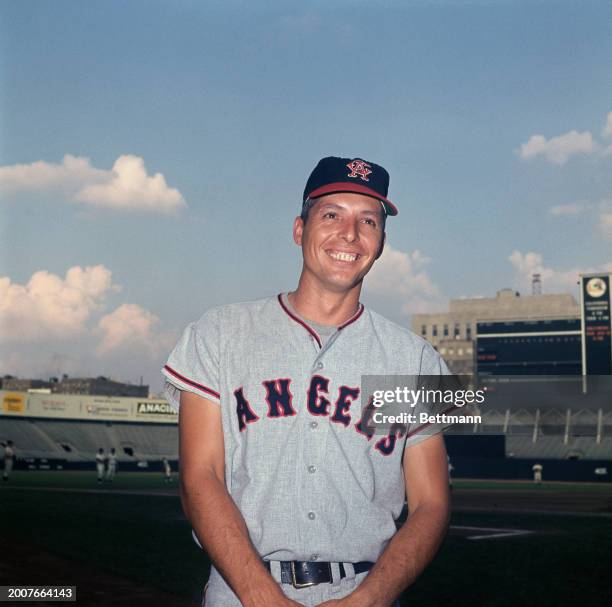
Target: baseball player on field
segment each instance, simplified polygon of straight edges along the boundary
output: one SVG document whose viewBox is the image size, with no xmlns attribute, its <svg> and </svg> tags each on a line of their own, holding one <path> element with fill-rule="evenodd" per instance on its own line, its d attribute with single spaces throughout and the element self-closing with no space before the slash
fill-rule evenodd
<svg viewBox="0 0 612 607">
<path fill-rule="evenodd" d="M 116 452 L 115 448 L 111 448 L 108 456 L 107 463 L 106 477 L 106 481 L 113 482 L 116 474 L 117 466 L 117 459 Z"/>
<path fill-rule="evenodd" d="M 213 563 L 203 602 L 206 607 L 391 606 L 433 558 L 445 534 L 450 516 L 447 460 L 442 435 L 435 430 L 425 433 L 411 426 L 374 435 L 361 421 L 367 406 L 360 397 L 362 375 L 448 375 L 446 365 L 431 345 L 408 330 L 386 319 L 359 302 L 363 279 L 384 250 L 386 218 L 397 214 L 397 208 L 387 199 L 389 176 L 385 168 L 359 158 L 324 157 L 307 180 L 301 214 L 293 223 L 293 239 L 302 251 L 303 265 L 296 290 L 261 300 L 215 307 L 187 327 L 164 367 L 168 400 L 179 410 L 181 499 L 196 536 Z M 395 522 L 407 496 L 410 517 L 398 532 Z"/>
<path fill-rule="evenodd" d="M 13 467 L 15 456 L 12 440 L 7 440 L 6 443 L 3 443 L 3 452 L 4 450 L 3 459 L 3 481 L 7 482 Z"/>
<path fill-rule="evenodd" d="M 172 470 L 171 465 L 167 457 L 163 457 L 162 459 L 162 463 L 164 471 L 164 482 L 168 483 L 172 482 Z"/>
<path fill-rule="evenodd" d="M 95 457 L 97 474 L 97 482 L 99 483 L 103 482 L 105 474 L 105 469 L 106 457 L 104 453 L 104 449 L 100 447 Z"/>
<path fill-rule="evenodd" d="M 532 468 L 534 479 L 534 483 L 539 484 L 542 482 L 542 475 L 543 467 L 541 464 L 537 463 L 532 466 Z"/>
</svg>

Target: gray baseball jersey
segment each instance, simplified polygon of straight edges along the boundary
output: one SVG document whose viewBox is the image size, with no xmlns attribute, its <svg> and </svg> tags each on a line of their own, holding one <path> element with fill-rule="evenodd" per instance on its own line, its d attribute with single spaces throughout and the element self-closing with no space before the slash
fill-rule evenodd
<svg viewBox="0 0 612 607">
<path fill-rule="evenodd" d="M 14 451 L 12 447 L 7 444 L 4 448 L 4 461 L 3 476 L 7 479 L 13 468 L 14 458 Z"/>
<path fill-rule="evenodd" d="M 178 409 L 181 389 L 194 392 L 221 406 L 224 439 L 227 488 L 244 517 L 252 542 L 263 558 L 272 560 L 375 561 L 397 529 L 394 522 L 403 508 L 405 491 L 401 461 L 404 447 L 426 438 L 425 434 L 369 436 L 362 430 L 361 375 L 432 375 L 449 373 L 445 364 L 433 347 L 420 337 L 361 305 L 355 315 L 334 331 L 324 343 L 315 329 L 288 307 L 286 297 L 281 296 L 213 308 L 187 327 L 164 368 L 168 401 Z"/>
</svg>

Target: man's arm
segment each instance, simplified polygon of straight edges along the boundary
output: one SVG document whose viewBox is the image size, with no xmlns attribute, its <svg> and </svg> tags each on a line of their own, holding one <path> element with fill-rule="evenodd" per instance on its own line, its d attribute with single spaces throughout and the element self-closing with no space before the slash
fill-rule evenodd
<svg viewBox="0 0 612 607">
<path fill-rule="evenodd" d="M 245 607 L 277 606 L 286 607 L 300 605 L 287 598 L 265 567 L 250 540 L 244 519 L 226 489 L 224 465 L 224 448 L 220 407 L 204 398 L 183 390 L 180 397 L 179 434 L 181 500 L 184 511 L 196 534 L 215 566 L 219 570 Z"/>
<path fill-rule="evenodd" d="M 361 607 L 389 607 L 407 587 L 413 583 L 434 557 L 446 533 L 450 515 L 447 458 L 442 434 L 437 434 L 405 449 L 403 464 L 409 513 L 407 521 L 393 537 L 375 565 L 359 587 L 345 599 L 323 603 L 330 606 Z"/>
</svg>

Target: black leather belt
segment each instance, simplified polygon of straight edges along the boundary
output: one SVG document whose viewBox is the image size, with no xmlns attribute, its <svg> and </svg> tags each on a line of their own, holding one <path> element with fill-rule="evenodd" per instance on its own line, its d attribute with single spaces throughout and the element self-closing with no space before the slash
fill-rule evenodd
<svg viewBox="0 0 612 607">
<path fill-rule="evenodd" d="M 311 586 L 322 583 L 331 583 L 333 580 L 331 568 L 331 563 L 327 562 L 283 561 L 279 561 L 281 569 L 281 583 L 291 584 L 296 588 L 302 588 Z M 373 567 L 374 563 L 366 561 L 355 563 L 352 564 L 356 575 L 363 572 L 368 571 Z M 343 563 L 339 563 L 340 578 L 348 577 L 347 576 Z M 264 564 L 270 572 L 270 561 L 264 561 Z"/>
</svg>

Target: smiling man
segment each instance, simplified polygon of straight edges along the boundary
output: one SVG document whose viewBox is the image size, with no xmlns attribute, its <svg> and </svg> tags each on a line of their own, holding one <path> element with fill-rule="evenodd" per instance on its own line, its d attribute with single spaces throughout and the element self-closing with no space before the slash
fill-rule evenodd
<svg viewBox="0 0 612 607">
<path fill-rule="evenodd" d="M 387 199 L 389 175 L 382 166 L 356 158 L 326 157 L 319 162 L 306 182 L 301 215 L 294 220 L 293 239 L 302 250 L 303 266 L 296 291 L 261 300 L 212 308 L 186 329 L 163 369 L 169 401 L 179 408 L 181 499 L 196 536 L 213 563 L 203 602 L 206 607 L 337 606 L 392 606 L 432 559 L 446 531 L 449 513 L 447 463 L 442 435 L 394 429 L 378 434 L 365 424 L 367 397 L 361 394 L 361 375 L 436 375 L 449 373 L 443 361 L 428 343 L 359 303 L 363 280 L 384 249 L 386 217 L 398 214 L 395 206 Z M 409 511 L 408 521 L 397 532 L 395 524 L 407 496 Z"/>
</svg>

